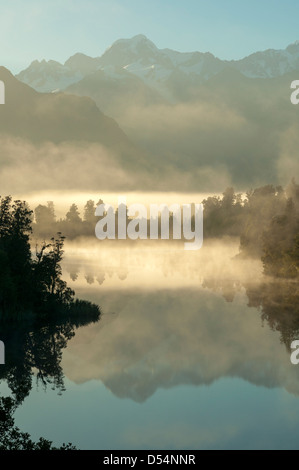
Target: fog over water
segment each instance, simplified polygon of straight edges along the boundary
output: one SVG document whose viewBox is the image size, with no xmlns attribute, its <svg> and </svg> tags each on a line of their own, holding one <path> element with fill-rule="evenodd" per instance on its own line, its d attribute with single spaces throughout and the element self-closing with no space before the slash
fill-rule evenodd
<svg viewBox="0 0 299 470">
<path fill-rule="evenodd" d="M 262 279 L 262 268 L 260 260 L 245 260 L 238 258 L 239 250 L 239 239 L 227 237 L 223 240 L 205 240 L 202 249 L 189 252 L 184 249 L 184 243 L 179 241 L 155 240 L 122 241 L 116 240 L 100 240 L 88 238 L 66 242 L 65 246 L 64 277 L 71 286 L 77 289 L 83 287 L 87 283 L 101 285 L 106 289 L 139 289 L 146 290 L 188 288 L 199 288 L 205 280 L 236 282 L 245 282 Z M 75 275 L 76 279 L 73 285 L 72 281 Z"/>
<path fill-rule="evenodd" d="M 249 302 L 244 285 L 254 285 L 263 279 L 260 261 L 238 259 L 238 240 L 227 239 L 222 241 L 208 240 L 198 252 L 186 252 L 180 243 L 141 241 L 135 244 L 123 242 L 123 246 L 117 241 L 102 242 L 87 240 L 67 243 L 65 260 L 63 266 L 64 277 L 80 296 L 98 302 L 104 313 L 99 323 L 79 330 L 64 354 L 63 365 L 66 376 L 78 384 L 94 379 L 101 381 L 118 397 L 126 397 L 138 402 L 144 402 L 160 388 L 170 388 L 181 384 L 198 385 L 209 384 L 222 377 L 237 377 L 261 386 L 286 388 L 291 393 L 299 394 L 299 377 L 296 369 L 290 364 L 288 352 L 280 342 L 279 335 L 262 322 L 259 310 L 248 306 Z"/>
</svg>

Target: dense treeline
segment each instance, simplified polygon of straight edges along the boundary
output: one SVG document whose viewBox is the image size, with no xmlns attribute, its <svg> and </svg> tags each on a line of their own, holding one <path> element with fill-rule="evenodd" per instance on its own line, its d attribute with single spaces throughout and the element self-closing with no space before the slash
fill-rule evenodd
<svg viewBox="0 0 299 470">
<path fill-rule="evenodd" d="M 265 274 L 287 278 L 296 278 L 299 274 L 299 185 L 293 180 L 285 190 L 280 186 L 269 185 L 247 192 L 243 201 L 241 195 L 236 195 L 233 189 L 229 188 L 223 193 L 223 197 L 212 197 L 203 201 L 204 207 L 204 237 L 240 236 L 240 255 L 245 256 L 252 256 L 262 258 Z"/>
<path fill-rule="evenodd" d="M 98 307 L 88 302 L 75 300 L 74 293 L 61 278 L 61 264 L 63 253 L 64 238 L 59 232 L 56 238 L 53 237 L 49 243 L 43 242 L 40 247 L 36 246 L 35 255 L 31 254 L 30 237 L 32 230 L 32 220 L 33 214 L 26 202 L 18 200 L 13 202 L 11 196 L 0 198 L 0 321 L 41 318 L 56 314 L 68 316 L 81 315 L 83 310 L 93 318 L 98 318 L 100 313 Z"/>
<path fill-rule="evenodd" d="M 95 212 L 96 206 L 94 201 L 88 200 L 84 208 L 84 213 L 82 219 L 77 205 L 74 202 L 70 207 L 64 218 L 57 220 L 55 214 L 55 208 L 53 202 L 50 201 L 45 205 L 40 204 L 35 208 L 34 213 L 33 229 L 34 235 L 40 238 L 47 238 L 49 233 L 57 232 L 61 232 L 69 239 L 73 239 L 82 236 L 94 236 L 95 232 L 95 227 L 98 217 L 95 217 Z M 96 205 L 103 203 L 100 199 Z"/>
<path fill-rule="evenodd" d="M 209 197 L 203 201 L 204 209 L 204 239 L 227 237 L 240 237 L 240 255 L 262 258 L 265 273 L 280 277 L 298 277 L 299 227 L 299 186 L 294 180 L 284 189 L 280 186 L 268 185 L 248 191 L 245 195 L 235 193 L 234 188 L 227 188 L 222 195 Z M 84 208 L 84 213 L 82 219 L 76 204 L 72 204 L 64 219 L 56 220 L 53 202 L 49 202 L 45 205 L 39 205 L 34 211 L 34 234 L 38 237 L 46 236 L 50 229 L 60 231 L 67 234 L 68 238 L 75 238 L 81 236 L 95 236 L 95 225 L 99 219 L 95 215 L 96 203 L 89 199 Z M 170 238 L 171 236 L 171 216 L 170 218 Z M 104 203 L 100 199 L 97 204 Z M 116 228 L 117 226 L 117 212 L 116 214 Z"/>
</svg>

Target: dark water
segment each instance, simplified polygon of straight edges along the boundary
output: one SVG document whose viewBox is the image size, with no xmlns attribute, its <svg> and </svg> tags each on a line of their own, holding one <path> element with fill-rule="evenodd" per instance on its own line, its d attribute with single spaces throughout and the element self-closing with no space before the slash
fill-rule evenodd
<svg viewBox="0 0 299 470">
<path fill-rule="evenodd" d="M 85 242 L 67 245 L 64 275 L 79 297 L 94 301 L 101 306 L 103 314 L 99 322 L 78 328 L 63 350 L 61 364 L 64 381 L 64 388 L 59 394 L 59 386 L 36 386 L 34 379 L 32 388 L 16 412 L 16 424 L 35 439 L 42 436 L 57 443 L 70 442 L 82 449 L 247 449 L 299 448 L 299 367 L 290 363 L 290 342 L 298 337 L 298 285 L 266 282 L 261 276 L 261 265 L 254 261 L 233 260 L 238 245 L 228 242 L 222 243 L 210 242 L 198 252 L 184 252 L 182 246 L 139 244 L 137 248 L 111 245 L 104 248 Z M 10 393 L 3 381 L 0 389 L 3 395 Z"/>
</svg>

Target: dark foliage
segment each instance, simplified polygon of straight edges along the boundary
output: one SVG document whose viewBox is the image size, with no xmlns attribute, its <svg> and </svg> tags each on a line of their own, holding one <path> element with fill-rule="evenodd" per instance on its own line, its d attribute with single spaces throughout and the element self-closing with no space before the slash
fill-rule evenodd
<svg viewBox="0 0 299 470">
<path fill-rule="evenodd" d="M 0 198 L 0 321 L 31 321 L 37 318 L 46 318 L 53 317 L 58 314 L 66 317 L 80 315 L 84 312 L 94 318 L 99 317 L 100 312 L 98 307 L 90 303 L 74 299 L 74 293 L 61 278 L 62 273 L 61 264 L 63 253 L 64 237 L 59 231 L 56 238 L 52 237 L 49 243 L 43 242 L 41 247 L 36 247 L 35 256 L 31 255 L 30 236 L 32 229 L 32 220 L 33 214 L 26 203 L 22 201 L 12 201 L 11 196 Z M 54 218 L 54 209 L 51 204 L 49 210 Z"/>
</svg>

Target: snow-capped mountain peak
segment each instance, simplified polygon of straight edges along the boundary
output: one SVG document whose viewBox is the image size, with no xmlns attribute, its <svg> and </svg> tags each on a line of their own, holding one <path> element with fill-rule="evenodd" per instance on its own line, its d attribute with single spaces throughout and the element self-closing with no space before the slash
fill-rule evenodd
<svg viewBox="0 0 299 470">
<path fill-rule="evenodd" d="M 256 78 L 273 78 L 292 71 L 299 71 L 299 41 L 296 41 L 283 50 L 270 49 L 252 54 L 240 60 L 229 61 L 221 60 L 210 53 L 194 52 L 180 52 L 169 49 L 158 49 L 155 44 L 141 33 L 131 38 L 117 40 L 99 57 L 94 58 L 78 53 L 69 58 L 63 65 L 55 61 L 35 61 L 17 76 L 20 80 L 30 85 L 37 90 L 47 92 L 58 88 L 62 90 L 101 69 L 106 77 L 115 80 L 116 76 L 121 80 L 131 75 L 139 78 L 149 87 L 168 97 L 169 80 L 192 80 L 198 83 L 201 80 L 207 80 L 220 72 L 228 66 L 237 70 L 247 77 Z M 119 73 L 122 69 L 126 74 Z"/>
<path fill-rule="evenodd" d="M 157 48 L 153 42 L 149 40 L 146 36 L 142 34 L 138 34 L 131 38 L 124 38 L 117 40 L 108 48 L 106 52 L 112 48 L 115 47 L 120 47 L 128 49 L 130 49 L 135 52 L 139 51 L 137 49 L 148 48 L 153 50 L 157 50 Z"/>
</svg>

